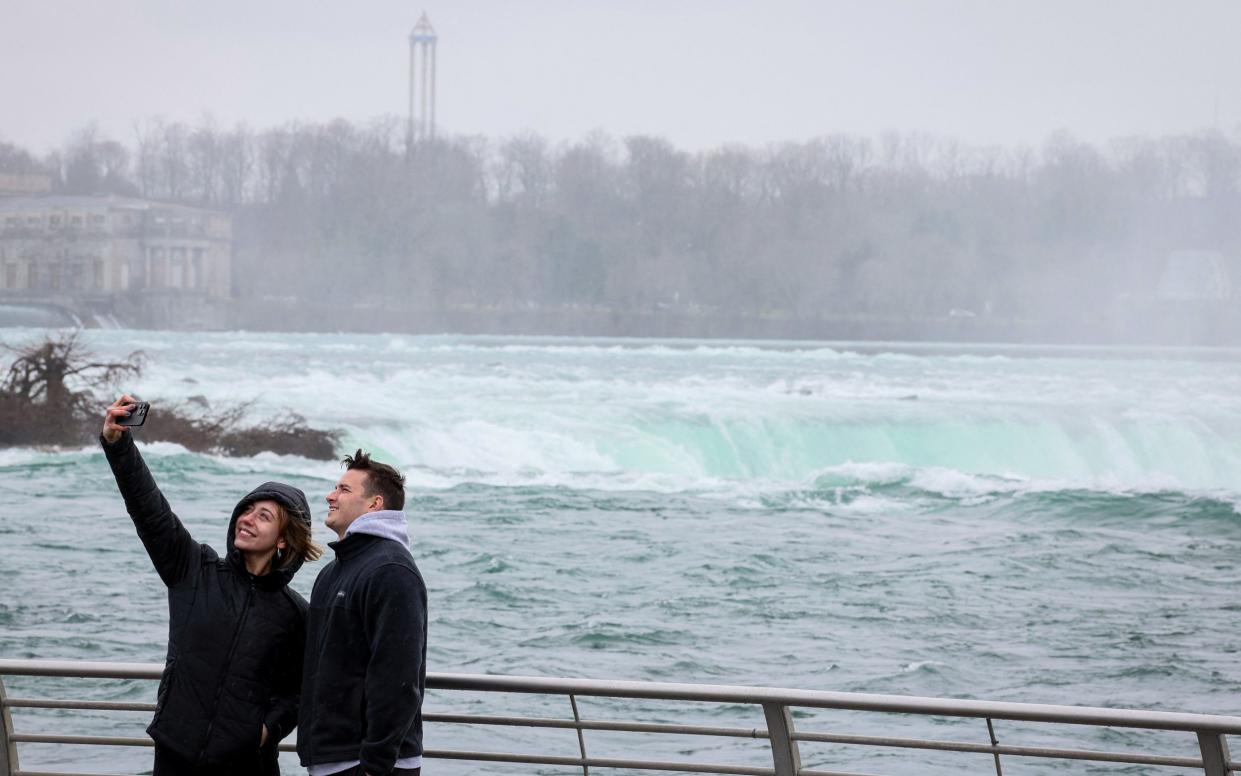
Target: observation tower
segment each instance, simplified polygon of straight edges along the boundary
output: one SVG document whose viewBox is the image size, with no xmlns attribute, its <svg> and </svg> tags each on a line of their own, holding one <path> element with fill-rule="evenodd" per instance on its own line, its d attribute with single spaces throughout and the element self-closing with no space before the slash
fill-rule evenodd
<svg viewBox="0 0 1241 776">
<path fill-rule="evenodd" d="M 435 137 L 436 107 L 436 54 L 437 36 L 424 11 L 409 36 L 409 102 L 408 137 L 411 142 Z"/>
</svg>

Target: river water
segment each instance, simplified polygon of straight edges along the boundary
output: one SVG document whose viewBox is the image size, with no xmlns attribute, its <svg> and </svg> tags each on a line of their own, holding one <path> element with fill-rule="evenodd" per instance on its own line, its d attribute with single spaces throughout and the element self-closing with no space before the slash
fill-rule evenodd
<svg viewBox="0 0 1241 776">
<path fill-rule="evenodd" d="M 794 343 L 92 331 L 85 340 L 101 357 L 145 350 L 148 369 L 129 389 L 154 402 L 150 423 L 159 423 L 159 402 L 200 395 L 216 406 L 253 399 L 255 418 L 291 408 L 315 426 L 342 431 L 341 453 L 362 447 L 406 471 L 414 552 L 431 591 L 429 670 L 738 684 L 1241 714 L 1237 586 L 1241 554 L 1241 352 L 1060 349 Z M 160 662 L 166 627 L 163 589 L 139 546 L 99 450 L 1 449 L 0 656 Z M 321 521 L 338 464 L 270 455 L 235 460 L 152 443 L 142 449 L 170 502 L 197 538 L 222 548 L 228 513 L 239 496 L 266 479 L 286 479 L 307 491 Z M 806 766 L 890 773 L 946 773 L 993 768 L 986 756 L 924 757 L 806 744 Z M 679 756 L 763 765 L 766 754 L 753 743 L 678 738 L 674 744 L 588 734 L 594 755 Z M 560 732 L 430 728 L 427 744 L 576 754 L 576 740 Z M 813 729 L 984 740 L 986 727 L 905 718 L 860 720 L 808 714 L 797 724 Z M 149 769 L 148 751 L 22 746 L 24 768 Z M 764 727 L 749 711 L 584 703 L 584 714 Z M 12 680 L 9 692 L 146 700 L 151 683 Z M 80 731 L 139 735 L 145 714 L 78 716 Z M 17 717 L 22 730 L 65 730 L 57 714 L 24 712 Z M 483 700 L 430 696 L 428 709 L 484 711 Z M 1150 736 L 1116 733 L 1078 739 L 1095 746 L 1142 745 Z M 439 762 L 428 773 L 537 772 Z M 1039 761 L 1009 760 L 1005 773 L 1066 772 Z M 294 585 L 306 595 L 321 563 L 306 566 Z M 37 331 L 6 330 L 5 343 L 31 340 Z M 534 702 L 510 697 L 504 711 L 528 711 Z M 1192 740 L 1167 744 L 1192 756 Z M 286 756 L 285 773 L 303 772 Z"/>
</svg>

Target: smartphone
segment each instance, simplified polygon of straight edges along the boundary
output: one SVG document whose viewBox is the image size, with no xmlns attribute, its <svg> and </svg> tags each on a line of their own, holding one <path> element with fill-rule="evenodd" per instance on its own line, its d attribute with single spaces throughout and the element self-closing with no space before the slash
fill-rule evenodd
<svg viewBox="0 0 1241 776">
<path fill-rule="evenodd" d="M 146 419 L 150 406 L 149 402 L 136 402 L 129 416 L 117 418 L 114 423 L 123 426 L 139 426 L 143 425 Z"/>
</svg>

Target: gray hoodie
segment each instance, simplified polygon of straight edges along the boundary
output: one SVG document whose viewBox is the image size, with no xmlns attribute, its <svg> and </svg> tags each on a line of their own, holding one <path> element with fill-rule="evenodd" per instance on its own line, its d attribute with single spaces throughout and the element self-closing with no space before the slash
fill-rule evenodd
<svg viewBox="0 0 1241 776">
<path fill-rule="evenodd" d="M 408 550 L 410 547 L 407 518 L 404 512 L 399 510 L 381 510 L 364 514 L 356 518 L 348 527 L 345 533 L 345 537 L 355 533 L 372 535 L 397 542 Z"/>
</svg>

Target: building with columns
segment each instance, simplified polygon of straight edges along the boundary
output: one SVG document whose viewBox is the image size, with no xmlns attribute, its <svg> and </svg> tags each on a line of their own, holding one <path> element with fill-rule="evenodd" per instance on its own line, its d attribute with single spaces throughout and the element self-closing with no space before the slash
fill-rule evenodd
<svg viewBox="0 0 1241 776">
<path fill-rule="evenodd" d="M 170 323 L 179 309 L 192 310 L 204 303 L 223 302 L 231 298 L 232 224 L 228 215 L 215 211 L 117 196 L 61 196 L 0 197 L 0 300 L 34 300 L 57 303 L 74 309 L 113 313 L 120 311 L 136 323 Z M 151 310 L 163 310 L 152 320 Z"/>
</svg>

